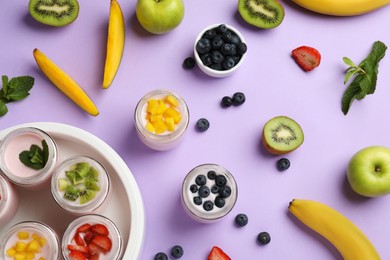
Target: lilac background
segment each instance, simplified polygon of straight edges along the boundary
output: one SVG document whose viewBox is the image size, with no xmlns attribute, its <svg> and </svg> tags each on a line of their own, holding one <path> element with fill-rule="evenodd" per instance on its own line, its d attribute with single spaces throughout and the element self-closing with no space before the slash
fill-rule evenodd
<svg viewBox="0 0 390 260">
<path fill-rule="evenodd" d="M 137 180 L 144 200 L 146 215 L 146 230 L 144 248 L 141 259 L 152 259 L 157 251 L 168 252 L 173 245 L 180 244 L 185 248 L 185 259 L 205 259 L 213 245 L 218 245 L 234 259 L 342 259 L 330 244 L 301 225 L 288 213 L 287 205 L 294 198 L 314 199 L 327 204 L 340 211 L 360 227 L 376 247 L 383 259 L 390 259 L 389 240 L 390 197 L 366 199 L 353 193 L 345 179 L 346 164 L 353 154 L 363 147 L 376 144 L 390 147 L 389 131 L 390 61 L 388 56 L 381 61 L 376 93 L 359 102 L 355 102 L 347 116 L 342 115 L 340 101 L 345 88 L 343 80 L 345 66 L 341 58 L 346 55 L 358 63 L 367 55 L 374 41 L 380 40 L 390 45 L 389 24 L 389 6 L 362 16 L 346 18 L 330 17 L 310 13 L 287 1 L 282 1 L 286 14 L 283 24 L 272 30 L 256 29 L 243 22 L 237 12 L 236 1 L 216 0 L 185 1 L 186 12 L 182 24 L 175 30 L 165 35 L 157 36 L 149 34 L 141 28 L 135 16 L 135 1 L 120 1 L 126 20 L 126 37 L 125 50 L 120 69 L 112 86 L 107 90 L 101 89 L 104 61 L 109 1 L 80 1 L 80 15 L 74 23 L 64 28 L 54 28 L 38 24 L 28 14 L 28 1 L 5 0 L 0 11 L 0 74 L 9 76 L 32 75 L 37 80 L 29 98 L 9 105 L 9 113 L 0 120 L 0 129 L 23 123 L 43 121 L 65 123 L 87 130 L 105 141 L 117 151 L 126 162 Z M 169 88 L 183 96 L 189 106 L 191 118 L 186 138 L 180 146 L 170 151 L 158 152 L 146 148 L 137 138 L 134 127 L 133 112 L 137 101 L 147 92 L 157 88 Z M 218 223 L 208 225 L 197 223 L 185 215 L 180 203 L 181 182 L 188 171 L 197 165 L 209 162 L 217 163 L 227 168 L 234 174 L 239 186 L 239 199 L 231 214 Z M 208 24 L 224 22 L 235 26 L 245 37 L 249 47 L 247 59 L 240 69 L 229 78 L 215 79 L 203 75 L 198 68 L 188 71 L 182 68 L 183 59 L 192 54 L 193 42 L 199 31 Z M 305 142 L 299 149 L 287 156 L 292 164 L 288 171 L 281 173 L 276 170 L 275 163 L 279 156 L 270 156 L 259 146 L 262 127 L 267 120 L 278 115 L 287 115 L 300 123 L 305 133 Z M 43 75 L 36 66 L 32 54 L 33 48 L 39 48 L 78 82 L 98 105 L 101 114 L 95 118 L 86 114 L 60 93 Z M 304 73 L 290 57 L 291 50 L 301 45 L 313 46 L 322 53 L 321 67 L 309 73 Z M 243 106 L 223 109 L 219 106 L 220 98 L 240 90 L 246 94 L 248 100 Z M 193 127 L 199 117 L 207 117 L 212 125 L 206 133 L 197 133 Z M 233 225 L 234 216 L 242 212 L 249 216 L 249 225 L 240 229 Z M 256 235 L 262 231 L 268 231 L 272 238 L 271 244 L 261 247 L 256 242 Z"/>
</svg>

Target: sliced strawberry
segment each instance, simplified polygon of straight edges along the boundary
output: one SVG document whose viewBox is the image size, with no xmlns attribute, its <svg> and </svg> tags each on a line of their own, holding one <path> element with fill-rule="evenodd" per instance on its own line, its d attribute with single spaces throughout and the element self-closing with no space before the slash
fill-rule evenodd
<svg viewBox="0 0 390 260">
<path fill-rule="evenodd" d="M 95 236 L 94 232 L 90 231 L 87 231 L 84 236 L 84 240 L 87 245 L 92 241 Z"/>
<path fill-rule="evenodd" d="M 96 255 L 91 255 L 89 258 L 89 260 L 98 260 L 99 258 L 99 254 L 94 254 Z"/>
<path fill-rule="evenodd" d="M 80 246 L 84 246 L 86 245 L 84 240 L 81 236 L 80 233 L 76 233 L 74 236 L 74 238 L 73 238 L 76 244 Z"/>
<path fill-rule="evenodd" d="M 88 244 L 88 248 L 90 255 L 99 255 L 101 253 L 106 253 L 106 251 L 98 245 L 92 242 Z"/>
<path fill-rule="evenodd" d="M 82 254 L 89 253 L 88 247 L 84 246 L 74 245 L 75 244 L 70 244 L 66 247 L 71 251 L 78 251 L 84 253 Z"/>
<path fill-rule="evenodd" d="M 208 260 L 231 260 L 231 259 L 223 250 L 216 246 L 214 246 L 211 251 L 208 257 Z"/>
<path fill-rule="evenodd" d="M 85 260 L 87 259 L 86 255 L 79 251 L 71 251 L 69 254 L 69 258 L 72 260 Z"/>
<path fill-rule="evenodd" d="M 101 224 L 96 224 L 91 227 L 91 230 L 97 234 L 107 236 L 109 234 L 109 230 L 108 229 L 105 225 Z"/>
<path fill-rule="evenodd" d="M 320 65 L 321 57 L 320 53 L 314 48 L 307 46 L 300 46 L 292 51 L 292 56 L 293 58 L 300 67 L 305 71 L 310 71 L 319 66 Z"/>
<path fill-rule="evenodd" d="M 84 224 L 77 228 L 76 233 L 84 233 L 90 230 L 92 226 L 90 224 L 86 223 L 87 224 Z"/>
<path fill-rule="evenodd" d="M 103 250 L 107 252 L 111 250 L 112 244 L 112 243 L 111 239 L 107 236 L 98 235 L 92 240 L 91 244 L 93 243 L 97 245 L 103 249 Z"/>
</svg>

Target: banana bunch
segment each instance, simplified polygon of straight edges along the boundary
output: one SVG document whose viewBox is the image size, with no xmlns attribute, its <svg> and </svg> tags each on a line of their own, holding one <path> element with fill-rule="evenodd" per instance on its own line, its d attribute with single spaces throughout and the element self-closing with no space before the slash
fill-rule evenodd
<svg viewBox="0 0 390 260">
<path fill-rule="evenodd" d="M 85 111 L 93 116 L 97 116 L 99 113 L 98 109 L 89 97 L 79 85 L 67 74 L 51 60 L 38 49 L 34 49 L 33 54 L 34 57 L 38 66 L 41 70 L 53 84 L 69 98 Z"/>
<path fill-rule="evenodd" d="M 390 3 L 390 0 L 292 0 L 293 2 L 306 9 L 319 13 L 328 15 L 341 16 L 351 16 L 363 14 L 367 13 L 380 8 Z"/>
<path fill-rule="evenodd" d="M 107 46 L 106 53 L 106 58 L 104 70 L 103 87 L 105 89 L 109 87 L 114 79 L 119 67 L 122 57 L 124 48 L 125 34 L 125 24 L 123 14 L 120 6 L 116 0 L 111 0 L 110 6 L 110 10 L 108 30 Z"/>
<path fill-rule="evenodd" d="M 326 205 L 315 201 L 294 199 L 294 200 L 290 202 L 289 209 L 290 212 L 307 226 L 321 235 L 331 242 L 338 250 L 345 260 L 380 260 L 379 254 L 371 243 L 361 230 L 342 214 Z"/>
</svg>

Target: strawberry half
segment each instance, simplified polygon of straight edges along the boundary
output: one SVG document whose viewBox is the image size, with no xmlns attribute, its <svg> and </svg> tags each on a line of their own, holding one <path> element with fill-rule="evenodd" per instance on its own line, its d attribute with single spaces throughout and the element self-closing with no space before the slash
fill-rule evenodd
<svg viewBox="0 0 390 260">
<path fill-rule="evenodd" d="M 112 246 L 112 242 L 110 238 L 107 236 L 98 235 L 92 240 L 91 244 L 93 243 L 97 245 L 101 248 L 106 252 L 110 251 Z"/>
<path fill-rule="evenodd" d="M 214 246 L 211 251 L 208 257 L 208 260 L 231 260 L 231 259 L 223 250 L 216 246 Z"/>
<path fill-rule="evenodd" d="M 94 233 L 101 235 L 107 236 L 109 234 L 109 230 L 108 229 L 105 225 L 101 224 L 96 224 L 92 226 L 91 229 Z"/>
<path fill-rule="evenodd" d="M 76 244 L 80 246 L 84 246 L 86 245 L 84 240 L 80 234 L 81 233 L 77 233 L 73 236 L 75 237 L 73 238 Z"/>
<path fill-rule="evenodd" d="M 71 251 L 78 251 L 84 254 L 89 253 L 88 247 L 84 246 L 82 246 L 70 244 L 66 247 Z"/>
<path fill-rule="evenodd" d="M 87 259 L 86 255 L 79 251 L 71 251 L 69 254 L 69 258 L 72 260 L 85 260 Z"/>
<path fill-rule="evenodd" d="M 77 228 L 76 233 L 82 233 L 86 232 L 90 230 L 92 226 L 91 225 L 87 223 L 88 224 L 84 224 Z"/>
<path fill-rule="evenodd" d="M 319 51 L 312 47 L 306 46 L 300 46 L 292 51 L 292 56 L 296 63 L 305 71 L 310 71 L 319 66 L 320 65 L 321 57 Z"/>
</svg>

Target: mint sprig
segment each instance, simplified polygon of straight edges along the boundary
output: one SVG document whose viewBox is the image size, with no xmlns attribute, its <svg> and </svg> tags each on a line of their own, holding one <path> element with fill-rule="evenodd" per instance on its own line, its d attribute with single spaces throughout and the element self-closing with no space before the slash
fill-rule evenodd
<svg viewBox="0 0 390 260">
<path fill-rule="evenodd" d="M 44 168 L 48 160 L 48 146 L 45 140 L 42 140 L 42 148 L 35 144 L 31 145 L 29 150 L 22 151 L 19 155 L 19 158 L 22 163 L 26 166 L 33 169 L 38 170 Z"/>
<path fill-rule="evenodd" d="M 21 76 L 12 78 L 9 80 L 8 76 L 2 75 L 2 89 L 0 89 L 0 117 L 5 115 L 9 111 L 6 104 L 12 102 L 21 100 L 29 96 L 29 92 L 32 88 L 34 84 L 34 78 L 30 76 Z"/>
<path fill-rule="evenodd" d="M 347 57 L 343 57 L 343 62 L 349 66 L 346 72 L 344 80 L 344 84 L 347 84 L 350 79 L 355 76 L 345 91 L 342 100 L 342 112 L 346 115 L 350 109 L 351 105 L 355 99 L 359 100 L 363 99 L 367 95 L 372 94 L 375 92 L 377 80 L 378 70 L 380 60 L 385 56 L 386 51 L 387 47 L 384 43 L 380 41 L 376 41 L 373 45 L 371 51 L 367 57 L 357 66 L 352 60 Z"/>
</svg>

